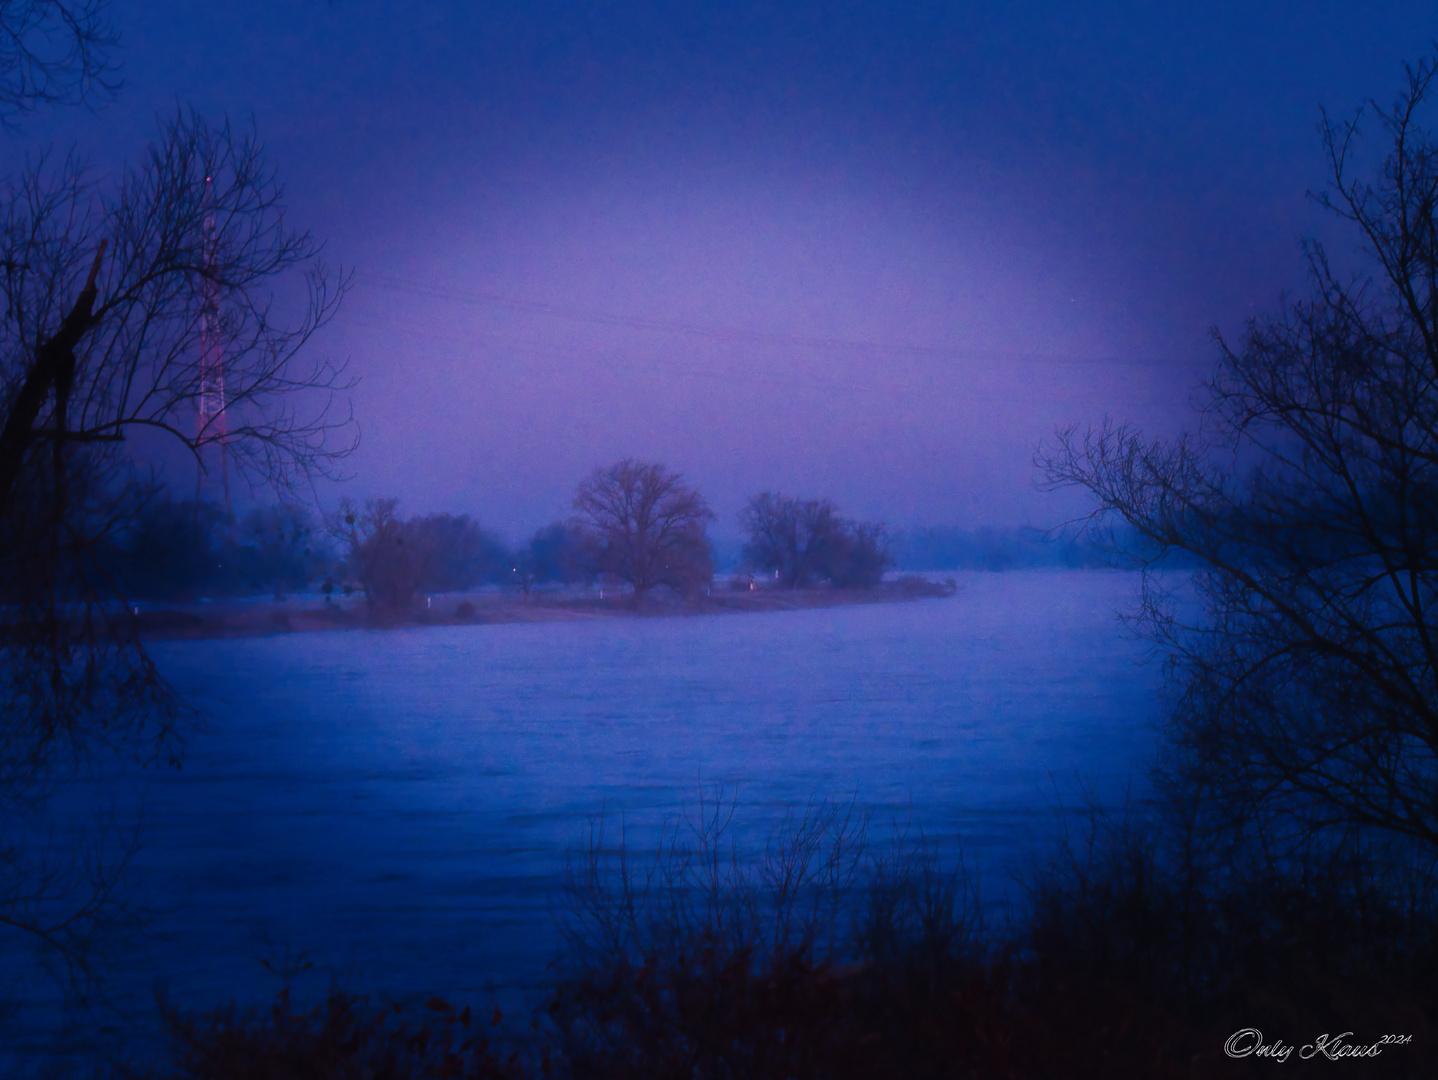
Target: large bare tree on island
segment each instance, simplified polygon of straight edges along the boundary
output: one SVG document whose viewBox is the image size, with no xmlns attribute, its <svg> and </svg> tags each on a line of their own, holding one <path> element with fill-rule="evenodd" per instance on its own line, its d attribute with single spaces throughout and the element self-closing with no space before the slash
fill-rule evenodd
<svg viewBox="0 0 1438 1080">
<path fill-rule="evenodd" d="M 0 610 L 0 953 L 8 940 L 27 939 L 82 980 L 106 913 L 114 910 L 126 854 L 98 856 L 82 840 L 61 848 L 43 843 L 45 806 L 56 785 L 91 762 L 129 758 L 178 760 L 177 725 L 190 709 L 162 678 L 144 647 L 109 556 L 158 490 L 150 472 L 130 453 L 132 433 L 148 430 L 213 468 L 220 454 L 255 484 L 285 486 L 330 469 L 352 446 L 348 409 L 333 411 L 335 395 L 348 387 L 341 369 L 302 350 L 334 314 L 346 282 L 319 262 L 317 243 L 286 223 L 280 187 L 254 136 L 181 112 L 167 121 L 142 163 L 105 182 L 73 157 L 58 162 L 40 154 L 0 189 Z M 201 398 L 216 395 L 215 355 L 223 358 L 223 412 L 201 409 Z M 16 13 L 0 7 L 0 29 Z"/>
<path fill-rule="evenodd" d="M 1305 243 L 1312 292 L 1271 316 L 1253 319 L 1236 348 L 1216 335 L 1221 353 L 1196 433 L 1173 442 L 1148 438 L 1132 425 L 1109 421 L 1084 431 L 1068 428 L 1038 454 L 1049 485 L 1085 487 L 1098 500 L 1095 528 L 1127 525 L 1144 543 L 1136 557 L 1152 570 L 1177 556 L 1195 571 L 1196 608 L 1171 604 L 1159 576 L 1147 573 L 1139 624 L 1168 657 L 1172 692 L 1166 772 L 1231 827 L 1260 826 L 1265 837 L 1306 841 L 1336 833 L 1399 836 L 1438 851 L 1438 391 L 1438 141 L 1419 121 L 1436 73 L 1433 59 L 1414 68 L 1396 105 L 1369 110 L 1392 144 L 1375 181 L 1352 177 L 1361 119 L 1323 124 L 1332 189 L 1318 201 L 1356 229 L 1369 270 L 1352 278 L 1339 274 L 1318 242 Z"/>
<path fill-rule="evenodd" d="M 691 593 L 713 579 L 713 557 L 705 529 L 714 516 L 700 493 L 683 482 L 683 477 L 659 464 L 642 463 L 627 458 L 607 468 L 597 469 L 581 483 L 574 499 L 589 568 L 596 573 L 607 573 L 632 584 L 636 606 L 656 586 L 664 585 L 683 593 Z"/>
</svg>

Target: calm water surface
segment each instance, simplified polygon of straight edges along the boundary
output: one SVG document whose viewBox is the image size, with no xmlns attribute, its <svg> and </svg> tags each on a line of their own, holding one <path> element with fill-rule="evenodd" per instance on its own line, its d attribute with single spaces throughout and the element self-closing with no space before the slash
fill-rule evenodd
<svg viewBox="0 0 1438 1080">
<path fill-rule="evenodd" d="M 141 894 L 166 909 L 125 963 L 134 1001 L 144 1001 L 157 977 L 195 1007 L 272 990 L 255 958 L 269 943 L 307 951 L 322 969 L 340 971 L 359 989 L 481 996 L 485 987 L 537 986 L 555 947 L 548 898 L 564 848 L 583 840 L 587 818 L 603 810 L 623 820 L 639 838 L 719 784 L 739 801 L 739 836 L 759 839 L 787 808 L 811 798 L 858 799 L 882 821 L 910 819 L 947 845 L 958 839 L 990 896 L 1003 893 L 1007 869 L 1053 826 L 1055 784 L 1067 795 L 1081 779 L 1118 798 L 1152 745 L 1157 674 L 1115 620 L 1138 584 L 1133 575 L 1105 570 L 962 574 L 955 598 L 781 613 L 328 633 L 164 645 L 155 650 L 164 671 L 210 710 L 212 730 L 189 738 L 182 770 L 147 775 Z"/>
</svg>

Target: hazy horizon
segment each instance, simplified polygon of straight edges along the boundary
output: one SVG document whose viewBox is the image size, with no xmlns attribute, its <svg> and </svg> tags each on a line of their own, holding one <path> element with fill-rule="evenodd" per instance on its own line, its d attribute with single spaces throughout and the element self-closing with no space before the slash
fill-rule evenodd
<svg viewBox="0 0 1438 1080">
<path fill-rule="evenodd" d="M 102 176 L 139 156 L 176 105 L 253 124 L 286 188 L 290 222 L 324 240 L 327 260 L 354 272 L 354 289 L 315 350 L 349 361 L 362 440 L 343 488 L 321 487 L 321 499 L 398 494 L 409 512 L 470 513 L 505 535 L 523 536 L 567 512 L 575 484 L 592 469 L 626 456 L 666 463 L 704 491 L 723 523 L 760 489 L 831 499 L 856 518 L 977 526 L 1063 521 L 1083 506 L 1032 489 L 1032 450 L 1055 426 L 1115 416 L 1166 432 L 1186 421 L 1189 391 L 1216 359 L 1209 328 L 1237 337 L 1246 319 L 1305 287 L 1299 236 L 1326 235 L 1341 262 L 1354 245 L 1306 196 L 1325 185 L 1319 106 L 1346 117 L 1370 95 L 1386 102 L 1433 34 L 1426 4 L 1292 9 L 1284 4 L 1218 4 L 1183 12 L 1134 3 L 1003 5 L 711 5 L 437 4 L 418 12 L 384 2 L 208 8 L 164 1 L 115 5 L 125 89 L 100 111 L 48 110 L 1 137 L 12 170 L 39 144 L 76 145 Z"/>
</svg>

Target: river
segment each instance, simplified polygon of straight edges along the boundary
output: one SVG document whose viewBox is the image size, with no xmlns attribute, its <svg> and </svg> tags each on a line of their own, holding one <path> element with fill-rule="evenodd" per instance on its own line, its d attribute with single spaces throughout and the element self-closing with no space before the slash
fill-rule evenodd
<svg viewBox="0 0 1438 1080">
<path fill-rule="evenodd" d="M 260 1000 L 275 987 L 255 958 L 271 948 L 305 951 L 319 973 L 337 973 L 356 989 L 397 994 L 431 991 L 462 999 L 540 986 L 556 945 L 549 902 L 564 849 L 581 841 L 593 814 L 622 818 L 638 845 L 664 820 L 720 790 L 737 801 L 737 835 L 751 844 L 785 812 L 811 798 L 858 801 L 882 824 L 909 822 L 976 871 L 991 902 L 1005 894 L 1010 870 L 1053 830 L 1056 800 L 1086 784 L 1111 801 L 1140 779 L 1152 742 L 1159 675 L 1116 621 L 1138 584 L 1132 573 L 1054 570 L 961 574 L 954 598 L 785 612 L 318 633 L 156 645 L 160 668 L 207 710 L 208 729 L 188 736 L 182 769 L 144 772 L 143 848 L 136 857 L 137 895 L 158 912 L 145 934 L 125 946 L 112 990 L 120 1007 L 144 1011 L 157 981 L 188 1006 Z M 33 1015 L 24 1025 L 30 1050 L 41 1050 Z"/>
</svg>

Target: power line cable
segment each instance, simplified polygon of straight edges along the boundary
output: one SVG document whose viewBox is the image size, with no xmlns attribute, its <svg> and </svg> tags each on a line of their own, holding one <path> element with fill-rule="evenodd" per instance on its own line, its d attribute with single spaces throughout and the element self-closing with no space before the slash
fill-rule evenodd
<svg viewBox="0 0 1438 1080">
<path fill-rule="evenodd" d="M 522 299 L 484 290 L 469 290 L 412 281 L 394 275 L 378 274 L 357 278 L 357 283 L 475 306 L 551 315 L 569 320 L 634 329 L 701 336 L 716 340 L 783 345 L 791 347 L 870 354 L 925 356 L 955 360 L 1009 363 L 1101 364 L 1131 366 L 1163 361 L 1118 358 L 1039 355 L 1003 357 L 991 353 L 932 346 L 819 337 L 679 321 L 644 318 L 586 308 Z"/>
</svg>

